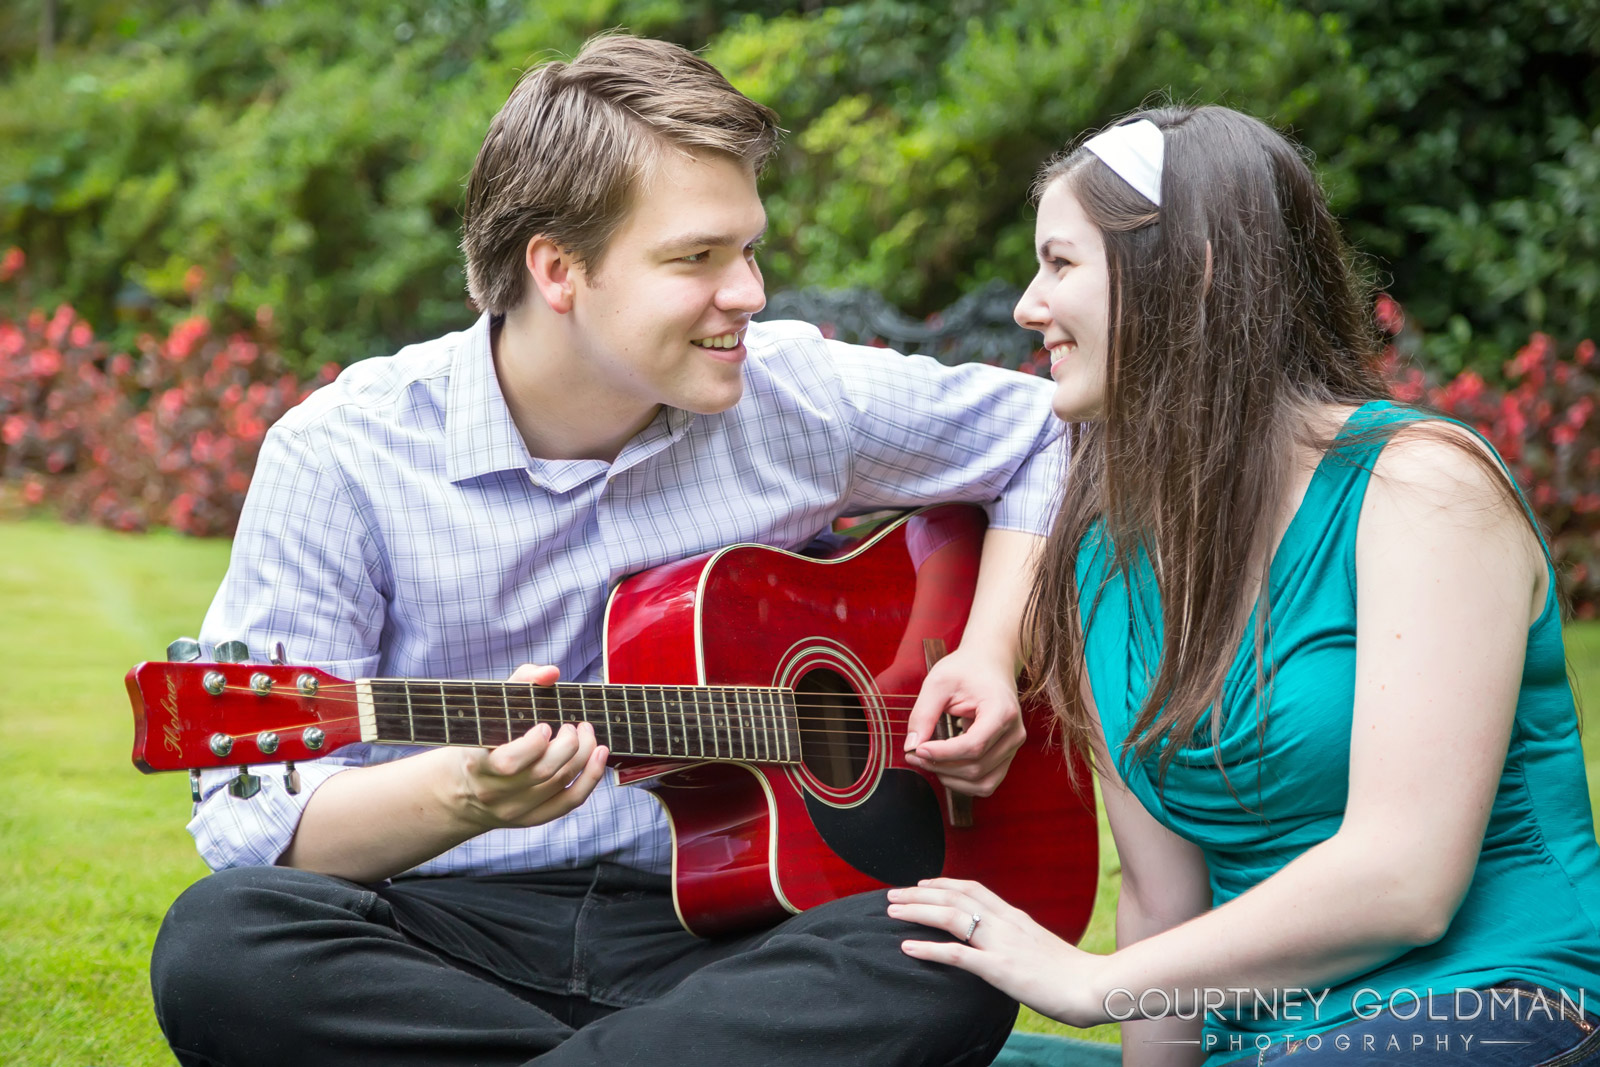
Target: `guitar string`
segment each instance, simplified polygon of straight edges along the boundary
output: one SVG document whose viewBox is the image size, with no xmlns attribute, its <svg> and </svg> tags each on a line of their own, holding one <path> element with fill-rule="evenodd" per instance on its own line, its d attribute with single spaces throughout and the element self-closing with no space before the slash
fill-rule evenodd
<svg viewBox="0 0 1600 1067">
<path fill-rule="evenodd" d="M 724 685 L 720 684 L 702 685 L 627 683 L 558 683 L 552 686 L 536 686 L 530 683 L 474 682 L 467 680 L 395 679 L 368 679 L 372 683 L 404 683 L 413 690 L 411 699 L 439 699 L 438 694 L 426 692 L 444 685 L 459 690 L 451 695 L 467 699 L 477 696 L 495 696 L 493 692 L 472 690 L 473 686 L 501 687 L 501 696 L 522 693 L 521 689 L 510 689 L 506 686 L 524 686 L 531 692 L 556 694 L 557 699 L 583 698 L 575 690 L 594 687 L 606 690 L 661 690 L 673 693 L 696 693 L 737 697 L 743 694 L 755 693 L 795 697 L 792 706 L 811 708 L 833 706 L 825 697 L 837 696 L 848 699 L 855 695 L 804 692 L 788 687 Z M 876 700 L 888 707 L 903 708 L 913 706 L 919 698 L 917 694 L 879 693 Z M 349 682 L 332 685 L 321 685 L 312 699 L 331 693 L 359 693 L 358 683 Z M 245 685 L 225 685 L 225 691 L 255 694 L 255 690 Z M 607 699 L 603 693 L 588 698 L 598 702 Z M 668 695 L 663 691 L 657 698 L 646 694 L 645 699 L 662 699 Z"/>
<path fill-rule="evenodd" d="M 664 688 L 738 697 L 737 689 L 795 697 L 786 703 L 768 708 L 753 708 L 756 714 L 781 713 L 789 708 L 808 710 L 840 707 L 839 701 L 826 698 L 835 694 L 802 694 L 794 690 L 768 687 L 670 686 Z M 409 702 L 412 707 L 442 708 L 449 706 L 448 696 L 459 697 L 463 702 L 481 697 L 496 698 L 494 693 L 460 692 L 443 696 L 426 692 L 425 688 L 436 688 L 434 683 L 423 682 L 424 690 L 398 698 L 386 696 L 379 699 L 392 701 L 396 707 L 404 706 Z M 322 686 L 314 696 L 295 694 L 295 698 L 312 700 L 334 699 L 327 694 L 336 693 L 339 698 L 356 702 L 357 687 L 353 683 L 345 686 Z M 918 697 L 912 694 L 880 694 L 879 699 L 884 707 L 894 710 L 906 710 L 914 706 Z M 655 710 L 647 706 L 635 712 L 625 707 L 609 709 L 630 714 L 677 714 L 677 711 Z M 636 699 L 624 696 L 615 698 L 648 704 L 654 700 L 658 708 L 662 698 L 645 693 Z M 223 691 L 244 694 L 258 695 L 249 686 L 229 685 Z M 606 696 L 590 697 L 598 705 L 587 710 L 598 713 L 605 713 Z M 682 711 L 699 714 L 692 698 L 685 702 Z M 570 689 L 557 695 L 557 699 L 570 703 L 573 695 Z M 498 696 L 505 699 L 522 693 L 504 690 Z M 626 687 L 644 690 L 660 688 L 655 686 L 633 686 L 630 682 Z M 854 694 L 836 694 L 840 700 L 850 701 Z M 466 686 L 472 683 L 454 682 L 445 685 Z M 819 717 L 797 716 L 814 721 Z M 750 711 L 753 705 L 743 704 L 743 708 Z M 538 689 L 541 694 L 548 691 L 550 687 Z M 540 702 L 548 704 L 550 698 L 546 697 Z M 481 683 L 485 685 L 499 685 L 503 683 Z M 535 699 L 530 697 L 530 707 Z"/>
<path fill-rule="evenodd" d="M 751 693 L 768 693 L 781 697 L 795 697 L 783 706 L 809 710 L 821 707 L 837 707 L 837 702 L 826 698 L 853 699 L 854 693 L 808 693 L 780 686 L 682 685 L 638 685 L 627 680 L 626 683 L 593 683 L 609 689 L 669 689 L 675 693 L 699 693 L 725 697 L 735 697 Z M 436 701 L 439 708 L 444 706 L 440 694 L 426 692 L 439 686 L 473 686 L 472 681 L 435 681 L 428 678 L 374 678 L 370 681 L 402 681 L 415 690 L 410 695 L 411 702 Z M 564 681 L 557 686 L 529 686 L 534 693 L 555 693 L 556 700 L 570 702 L 575 698 L 586 699 L 573 690 L 591 685 L 585 681 Z M 895 710 L 905 710 L 917 704 L 918 696 L 914 693 L 879 693 L 874 702 Z M 310 699 L 321 699 L 328 694 L 354 694 L 361 690 L 353 680 L 339 685 L 320 686 L 314 696 L 294 695 Z M 488 691 L 461 691 L 449 694 L 465 701 L 479 697 L 508 697 L 522 694 L 521 690 L 502 688 L 499 694 Z M 661 702 L 667 695 L 646 693 L 639 697 L 610 697 L 610 699 L 634 699 L 638 702 Z M 257 694 L 249 685 L 224 685 L 226 693 Z M 481 681 L 476 685 L 489 686 L 523 685 L 498 681 Z M 603 705 L 608 697 L 601 694 L 586 698 Z M 686 697 L 692 704 L 694 697 Z"/>
<path fill-rule="evenodd" d="M 697 740 L 706 724 L 716 729 L 717 723 L 694 719 L 671 721 L 661 718 L 639 723 L 596 723 L 592 720 L 558 719 L 535 719 L 527 725 L 530 729 L 540 723 L 559 725 L 589 721 L 591 725 L 602 726 L 615 733 L 637 725 L 653 733 L 646 736 L 670 737 L 674 731 L 694 729 Z M 862 735 L 871 728 L 864 720 L 858 728 L 830 728 L 801 725 L 795 729 L 798 734 L 839 738 L 845 744 L 863 744 L 870 748 L 870 740 L 863 740 Z M 398 716 L 404 713 L 408 721 L 423 723 L 428 726 L 449 724 L 454 720 L 447 714 L 417 714 L 402 703 L 388 703 L 374 706 Z M 735 724 L 742 729 L 723 734 L 724 739 L 754 738 L 763 734 L 762 725 L 782 726 L 786 720 L 774 719 L 765 724 Z M 332 719 L 326 718 L 274 728 L 274 732 L 284 733 L 315 726 L 359 721 L 359 714 Z M 504 722 L 503 715 L 485 715 L 462 727 L 478 723 L 497 726 Z M 765 730 L 765 737 L 780 741 L 786 730 Z M 237 739 L 247 738 L 262 731 L 247 731 L 243 733 L 224 735 Z M 799 721 L 829 721 L 813 717 L 805 717 Z M 355 705 L 354 701 L 339 701 L 347 705 Z"/>
<path fill-rule="evenodd" d="M 631 722 L 616 723 L 608 721 L 604 724 L 611 730 L 637 724 L 652 731 L 659 727 L 669 734 L 671 730 L 696 726 L 697 732 L 704 727 L 706 718 L 710 718 L 712 727 L 716 729 L 716 712 L 712 711 L 707 715 L 698 709 L 683 708 L 676 723 L 668 718 L 675 713 L 666 709 L 635 712 L 625 709 L 589 709 L 602 714 L 614 713 L 629 716 Z M 813 716 L 767 716 L 764 721 L 752 723 L 751 733 L 759 733 L 763 726 L 781 726 L 788 722 L 822 722 L 831 724 L 827 727 L 797 726 L 797 733 L 839 738 L 846 744 L 866 744 L 870 749 L 870 739 L 862 739 L 863 730 L 871 728 L 863 721 L 859 726 L 840 726 L 836 718 Z M 373 701 L 375 710 L 395 712 L 406 711 L 410 721 L 422 720 L 428 724 L 449 722 L 451 717 L 444 713 L 435 713 L 430 709 L 447 707 L 442 701 L 431 703 L 425 700 L 398 701 L 387 699 Z M 323 695 L 329 687 L 324 687 L 324 691 L 307 699 L 359 707 L 359 701 L 349 697 Z M 279 731 L 288 731 L 327 723 L 356 721 L 359 715 L 334 719 L 323 719 L 296 725 L 280 727 Z M 484 716 L 480 713 L 475 721 L 498 725 L 505 714 Z M 541 721 L 558 724 L 594 721 L 581 719 L 534 719 L 534 725 Z M 797 702 L 797 706 L 816 707 L 837 707 L 825 702 Z M 253 693 L 248 687 L 226 687 L 232 692 Z M 724 718 L 738 717 L 739 711 L 724 710 Z M 227 735 L 239 739 L 251 736 L 251 732 Z M 751 714 L 759 715 L 771 709 L 757 709 Z M 426 710 L 419 717 L 416 713 L 419 706 Z M 639 715 L 645 717 L 642 724 L 636 723 Z M 525 711 L 538 710 L 530 705 Z M 746 724 L 740 721 L 739 726 L 742 730 Z"/>
<path fill-rule="evenodd" d="M 359 721 L 357 716 L 347 716 L 342 718 L 332 719 L 327 718 L 296 724 L 290 724 L 275 728 L 274 732 L 289 733 L 309 727 L 321 727 L 333 724 Z M 858 734 L 849 734 L 839 731 L 837 735 L 845 748 L 865 748 L 866 752 L 871 752 L 873 747 L 870 738 L 863 738 Z M 453 744 L 457 743 L 434 738 L 419 738 L 408 741 L 391 741 L 378 743 L 405 744 L 415 744 L 422 746 Z M 659 756 L 667 758 L 684 757 L 671 752 L 644 752 L 632 751 L 620 754 L 631 756 Z M 801 760 L 764 760 L 758 757 L 742 756 L 740 757 L 755 762 L 797 763 Z M 223 734 L 233 740 L 245 740 L 255 736 L 256 731 L 236 734 Z M 802 734 L 810 734 L 820 732 L 811 728 L 805 728 L 797 731 Z M 490 742 L 469 742 L 463 741 L 458 744 L 473 746 Z M 663 738 L 668 736 L 664 731 L 651 736 L 658 738 Z M 499 725 L 493 720 L 489 720 L 492 725 Z M 718 742 L 713 738 L 713 746 Z M 801 738 L 803 747 L 805 738 Z M 506 742 L 493 742 L 499 744 Z M 442 721 L 443 717 L 437 717 Z"/>
</svg>

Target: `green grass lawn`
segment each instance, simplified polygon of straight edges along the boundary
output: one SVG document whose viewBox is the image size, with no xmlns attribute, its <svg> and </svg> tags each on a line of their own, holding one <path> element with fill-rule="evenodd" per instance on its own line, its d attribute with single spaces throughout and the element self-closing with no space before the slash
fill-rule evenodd
<svg viewBox="0 0 1600 1067">
<path fill-rule="evenodd" d="M 0 968 L 0 1063 L 44 1067 L 137 1067 L 173 1063 L 150 1014 L 146 966 L 156 929 L 171 899 L 205 872 L 183 827 L 189 808 L 187 781 L 181 774 L 142 777 L 130 765 L 131 721 L 122 676 L 138 660 L 162 658 L 169 639 L 194 632 L 227 563 L 227 544 L 162 535 L 132 536 L 34 520 L 0 523 L 0 659 L 6 665 L 0 687 Z M 1600 623 L 1569 628 L 1568 648 L 1591 711 L 1600 700 Z M 1084 946 L 1107 952 L 1113 945 L 1112 915 L 1118 882 L 1117 859 L 1105 834 L 1097 909 Z M 1585 735 L 1592 800 L 1600 800 L 1600 737 Z M 1026 1029 L 1083 1034 L 1026 1012 L 1019 1024 Z M 1114 1041 L 1116 1027 L 1102 1027 L 1086 1035 Z"/>
</svg>

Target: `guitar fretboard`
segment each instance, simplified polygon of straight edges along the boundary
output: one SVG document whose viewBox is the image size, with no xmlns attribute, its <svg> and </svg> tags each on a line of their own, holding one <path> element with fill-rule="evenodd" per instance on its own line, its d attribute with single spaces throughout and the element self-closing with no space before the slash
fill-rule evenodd
<svg viewBox="0 0 1600 1067">
<path fill-rule="evenodd" d="M 793 690 L 755 687 L 576 684 L 537 686 L 524 683 L 389 679 L 363 679 L 356 682 L 364 742 L 430 746 L 459 745 L 493 747 L 524 734 L 536 724 L 591 723 L 599 741 L 616 754 L 693 760 L 730 759 L 778 763 L 800 763 L 802 752 Z"/>
</svg>

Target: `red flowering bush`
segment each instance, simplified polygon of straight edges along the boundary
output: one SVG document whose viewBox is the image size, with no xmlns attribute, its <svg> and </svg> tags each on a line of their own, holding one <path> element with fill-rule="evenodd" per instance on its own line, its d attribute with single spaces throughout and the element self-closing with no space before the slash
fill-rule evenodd
<svg viewBox="0 0 1600 1067">
<path fill-rule="evenodd" d="M 0 478 L 19 483 L 22 502 L 33 507 L 50 501 L 65 518 L 133 531 L 164 524 L 193 535 L 226 535 L 233 532 L 263 436 L 272 423 L 310 392 L 271 348 L 245 333 L 218 337 L 203 317 L 180 321 L 165 338 L 142 336 L 134 353 L 109 351 L 70 307 L 62 305 L 50 317 L 36 309 L 18 321 L 0 313 Z M 0 272 L 14 264 L 11 275 L 21 268 L 21 254 L 0 258 Z M 329 380 L 338 369 L 330 364 L 320 377 Z"/>
<path fill-rule="evenodd" d="M 1405 366 L 1393 345 L 1388 352 L 1396 399 L 1424 404 L 1478 429 L 1499 452 L 1522 487 L 1546 533 L 1562 587 L 1577 618 L 1595 618 L 1600 611 L 1600 417 L 1600 365 L 1593 340 L 1584 340 L 1563 354 L 1548 336 L 1536 332 L 1504 367 L 1508 387 L 1494 387 L 1470 369 L 1441 384 L 1432 384 L 1419 369 Z M 1386 297 L 1379 301 L 1379 320 L 1391 334 L 1400 334 L 1405 323 L 1398 307 Z"/>
</svg>

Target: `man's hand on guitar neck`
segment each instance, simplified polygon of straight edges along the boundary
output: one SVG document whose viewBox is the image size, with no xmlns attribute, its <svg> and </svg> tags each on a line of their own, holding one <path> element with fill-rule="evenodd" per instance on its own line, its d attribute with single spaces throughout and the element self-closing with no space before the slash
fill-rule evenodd
<svg viewBox="0 0 1600 1067">
<path fill-rule="evenodd" d="M 543 723 L 522 736 L 495 748 L 441 747 L 403 759 L 351 769 L 328 779 L 310 798 L 290 845 L 277 863 L 364 882 L 377 882 L 416 866 L 485 831 L 504 827 L 541 825 L 568 813 L 588 798 L 604 774 L 607 749 L 597 745 L 591 725 L 564 726 L 553 735 Z M 509 680 L 553 685 L 559 673 L 556 667 L 524 665 Z"/>
<path fill-rule="evenodd" d="M 540 825 L 573 811 L 592 793 L 604 773 L 607 751 L 597 744 L 592 725 L 564 723 L 553 735 L 550 725 L 541 723 L 524 735 L 493 749 L 461 748 L 459 799 L 469 817 L 483 830 Z M 524 664 L 513 673 L 509 681 L 552 686 L 559 678 L 558 667 Z"/>
<path fill-rule="evenodd" d="M 985 535 L 977 586 L 960 647 L 935 663 L 928 673 L 907 724 L 906 763 L 936 775 L 953 792 L 986 797 L 997 788 L 1026 737 L 1018 698 L 1017 679 L 1022 616 L 1032 582 L 1037 553 L 1043 538 L 1020 531 L 990 529 Z M 969 722 L 966 729 L 953 738 L 934 740 L 939 719 L 946 713 Z"/>
</svg>

